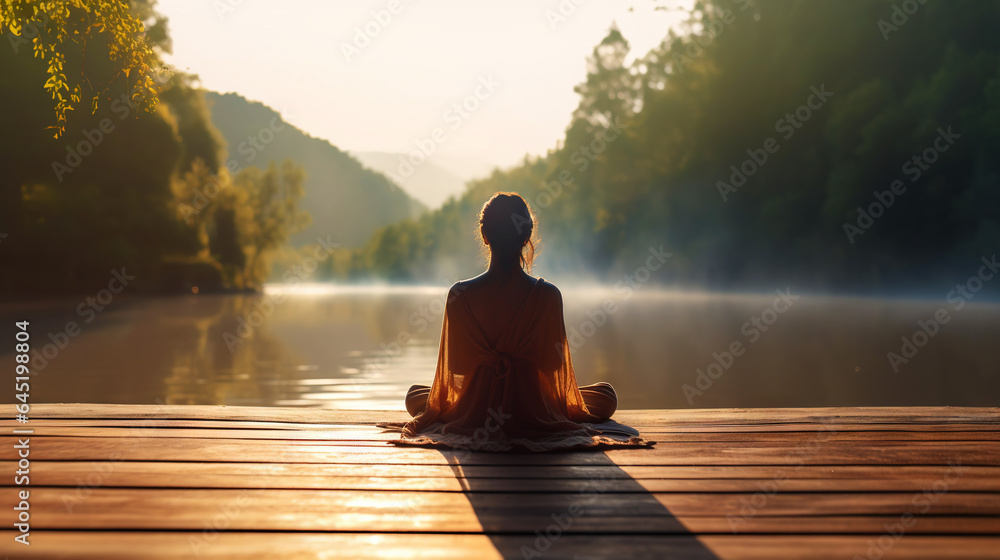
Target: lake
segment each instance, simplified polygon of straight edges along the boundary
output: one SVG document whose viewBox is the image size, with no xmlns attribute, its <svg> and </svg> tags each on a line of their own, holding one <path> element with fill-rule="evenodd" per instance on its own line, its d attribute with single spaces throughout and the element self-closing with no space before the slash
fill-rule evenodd
<svg viewBox="0 0 1000 560">
<path fill-rule="evenodd" d="M 997 406 L 1000 394 L 1000 306 L 994 303 L 885 299 L 799 295 L 795 293 L 745 294 L 694 293 L 646 288 L 627 296 L 611 289 L 563 289 L 566 322 L 579 384 L 608 380 L 618 389 L 621 408 L 786 407 L 906 405 Z M 84 299 L 4 305 L 0 312 L 10 334 L 0 356 L 14 354 L 14 321 L 29 320 L 35 373 L 31 386 L 31 402 L 59 402 L 208 404 L 402 410 L 402 395 L 411 384 L 432 382 L 446 289 L 441 287 L 351 287 L 317 284 L 292 287 L 270 285 L 264 295 L 195 295 L 164 298 L 116 297 L 105 305 Z"/>
</svg>

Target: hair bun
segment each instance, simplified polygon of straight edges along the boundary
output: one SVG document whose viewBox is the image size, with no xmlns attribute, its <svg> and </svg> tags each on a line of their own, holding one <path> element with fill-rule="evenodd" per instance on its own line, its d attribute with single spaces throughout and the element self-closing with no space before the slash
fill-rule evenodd
<svg viewBox="0 0 1000 560">
<path fill-rule="evenodd" d="M 483 206 L 479 215 L 480 230 L 484 242 L 491 252 L 507 255 L 512 259 L 519 253 L 522 266 L 529 270 L 535 254 L 535 245 L 532 239 L 534 233 L 535 218 L 526 202 L 519 194 L 511 192 L 496 192 Z M 526 258 L 525 249 L 529 253 Z"/>
</svg>

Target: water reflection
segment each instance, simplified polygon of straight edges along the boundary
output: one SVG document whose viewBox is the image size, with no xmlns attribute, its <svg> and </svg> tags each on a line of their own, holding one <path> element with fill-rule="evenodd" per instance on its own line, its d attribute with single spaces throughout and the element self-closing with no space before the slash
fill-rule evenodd
<svg viewBox="0 0 1000 560">
<path fill-rule="evenodd" d="M 298 293 L 282 293 L 274 289 L 263 296 L 214 296 L 217 311 L 207 319 L 194 322 L 194 343 L 181 345 L 175 351 L 171 373 L 165 382 L 168 403 L 298 406 L 402 410 L 401 396 L 412 378 L 426 373 L 426 364 L 436 358 L 437 332 L 429 336 L 430 320 L 422 330 L 407 326 L 406 317 L 398 316 L 415 295 L 372 290 L 333 294 L 308 290 Z M 410 333 L 404 344 L 395 343 L 399 332 Z"/>
<path fill-rule="evenodd" d="M 564 290 L 567 323 L 580 384 L 606 379 L 617 387 L 623 408 L 648 408 L 861 405 L 995 405 L 1000 383 L 998 374 L 1000 305 L 976 303 L 958 311 L 896 372 L 887 359 L 887 352 L 901 352 L 902 336 L 912 337 L 919 321 L 932 317 L 945 301 L 899 301 L 853 298 L 803 297 L 782 312 L 769 312 L 777 295 L 713 295 L 644 290 L 625 300 L 612 290 Z M 73 301 L 10 305 L 0 309 L 7 326 L 18 320 L 30 320 L 37 375 L 32 387 L 34 402 L 81 402 L 263 405 L 402 410 L 402 394 L 411 383 L 430 383 L 435 367 L 445 288 L 337 288 L 315 284 L 290 291 L 273 287 L 261 296 L 235 295 L 116 300 L 59 349 L 55 346 L 68 321 L 81 322 Z M 726 355 L 740 342 L 743 353 Z"/>
</svg>

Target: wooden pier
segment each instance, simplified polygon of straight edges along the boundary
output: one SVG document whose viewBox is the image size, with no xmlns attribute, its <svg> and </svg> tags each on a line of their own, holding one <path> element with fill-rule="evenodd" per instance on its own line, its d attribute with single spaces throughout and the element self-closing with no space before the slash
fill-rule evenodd
<svg viewBox="0 0 1000 560">
<path fill-rule="evenodd" d="M 1000 557 L 1000 408 L 848 408 L 619 411 L 614 418 L 658 442 L 653 449 L 585 451 L 544 454 L 494 454 L 393 446 L 387 442 L 398 435 L 376 427 L 377 422 L 406 420 L 404 413 L 327 411 L 281 408 L 52 404 L 32 406 L 29 424 L 15 422 L 13 405 L 2 405 L 4 438 L 0 451 L 3 519 L 0 554 L 15 558 L 425 558 L 695 558 L 699 559 L 904 558 L 951 559 Z M 30 487 L 13 485 L 18 457 L 13 429 L 30 429 Z M 14 542 L 17 492 L 30 490 L 30 547 Z"/>
</svg>

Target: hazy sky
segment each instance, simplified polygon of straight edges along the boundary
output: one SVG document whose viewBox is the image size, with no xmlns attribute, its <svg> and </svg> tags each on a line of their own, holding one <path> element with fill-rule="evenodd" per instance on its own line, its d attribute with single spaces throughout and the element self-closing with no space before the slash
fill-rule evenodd
<svg viewBox="0 0 1000 560">
<path fill-rule="evenodd" d="M 542 154 L 561 138 L 578 100 L 572 88 L 586 77 L 585 59 L 615 20 L 638 57 L 660 42 L 682 15 L 678 10 L 654 11 L 654 0 L 509 0 L 492 2 L 465 0 L 283 0 L 159 0 L 159 11 L 169 18 L 174 51 L 167 61 L 183 70 L 199 74 L 203 87 L 223 92 L 233 91 L 276 108 L 298 127 L 345 150 L 402 152 L 414 149 L 416 140 L 429 138 L 436 127 L 446 132 L 443 140 L 433 141 L 436 153 L 466 157 L 490 164 L 509 165 L 527 153 Z M 460 113 L 455 104 L 466 104 Z"/>
</svg>

